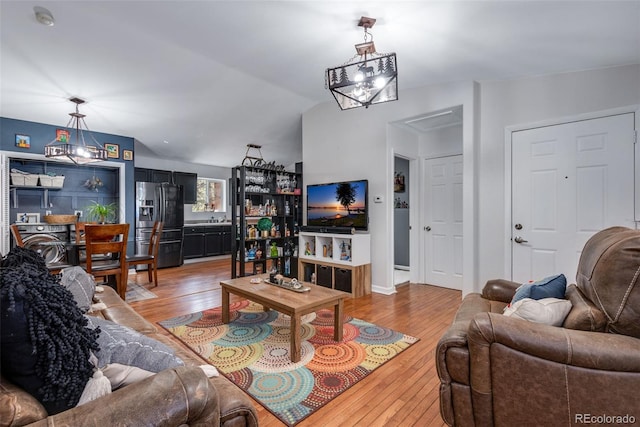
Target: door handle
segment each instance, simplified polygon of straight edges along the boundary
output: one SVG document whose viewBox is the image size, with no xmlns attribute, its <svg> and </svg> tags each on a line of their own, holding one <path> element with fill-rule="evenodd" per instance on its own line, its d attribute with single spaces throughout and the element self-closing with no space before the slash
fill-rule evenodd
<svg viewBox="0 0 640 427">
<path fill-rule="evenodd" d="M 430 226 L 426 226 L 425 228 L 424 226 L 424 230 L 428 232 L 431 231 L 431 227 Z"/>
<path fill-rule="evenodd" d="M 515 242 L 521 244 L 521 243 L 525 243 L 528 242 L 528 241 L 524 239 L 520 236 L 516 236 L 514 239 Z"/>
</svg>

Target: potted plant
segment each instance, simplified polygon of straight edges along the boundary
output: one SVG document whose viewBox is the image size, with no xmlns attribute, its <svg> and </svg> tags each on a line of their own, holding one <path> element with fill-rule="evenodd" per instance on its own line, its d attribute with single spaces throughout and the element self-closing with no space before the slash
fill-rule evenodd
<svg viewBox="0 0 640 427">
<path fill-rule="evenodd" d="M 269 236 L 269 232 L 273 224 L 271 219 L 266 217 L 262 217 L 259 221 L 258 220 L 257 227 L 260 232 L 262 237 L 267 237 Z"/>
<path fill-rule="evenodd" d="M 99 203 L 95 201 L 92 201 L 92 204 L 86 208 L 87 218 L 90 220 L 95 220 L 99 223 L 103 223 L 115 221 L 117 217 L 118 206 L 116 203 L 104 204 Z"/>
</svg>

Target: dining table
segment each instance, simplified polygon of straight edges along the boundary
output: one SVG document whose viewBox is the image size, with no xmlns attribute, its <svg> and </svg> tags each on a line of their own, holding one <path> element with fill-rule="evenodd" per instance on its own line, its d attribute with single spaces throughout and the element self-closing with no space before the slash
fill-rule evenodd
<svg viewBox="0 0 640 427">
<path fill-rule="evenodd" d="M 73 266 L 80 266 L 84 267 L 81 261 L 81 252 L 86 249 L 86 244 L 84 241 L 80 242 L 76 242 L 71 236 L 75 237 L 75 233 L 72 233 L 71 226 L 75 224 L 74 222 L 69 224 L 63 224 L 68 226 L 67 240 L 62 240 L 43 242 L 40 243 L 41 246 L 52 246 L 63 247 L 66 255 L 65 257 L 65 261 L 61 263 L 54 263 L 48 264 L 49 269 L 56 269 L 56 267 L 61 268 Z M 115 276 L 111 275 L 107 279 L 107 283 L 111 286 L 115 288 L 115 282 L 116 284 Z"/>
</svg>

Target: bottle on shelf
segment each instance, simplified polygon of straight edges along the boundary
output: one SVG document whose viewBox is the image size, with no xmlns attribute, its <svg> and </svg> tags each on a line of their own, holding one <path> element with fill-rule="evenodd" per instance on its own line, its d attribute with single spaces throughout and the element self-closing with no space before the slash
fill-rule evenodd
<svg viewBox="0 0 640 427">
<path fill-rule="evenodd" d="M 248 239 L 256 239 L 257 237 L 257 230 L 253 224 L 249 226 L 248 231 Z"/>
<path fill-rule="evenodd" d="M 288 257 L 285 259 L 284 274 L 287 277 L 289 277 L 291 272 L 290 265 L 291 259 Z"/>
</svg>

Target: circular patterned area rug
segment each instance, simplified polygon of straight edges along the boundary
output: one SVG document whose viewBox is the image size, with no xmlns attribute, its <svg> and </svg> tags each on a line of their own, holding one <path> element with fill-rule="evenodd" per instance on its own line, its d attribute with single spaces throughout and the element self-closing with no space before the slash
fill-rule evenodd
<svg viewBox="0 0 640 427">
<path fill-rule="evenodd" d="M 221 307 L 158 322 L 166 329 L 207 360 L 229 379 L 249 394 L 288 426 L 293 426 L 419 340 L 418 339 L 362 320 L 345 316 L 343 327 L 343 342 L 333 342 L 333 310 L 321 310 L 301 318 L 301 360 L 295 364 L 290 358 L 290 318 L 273 310 L 265 312 L 261 305 L 244 300 L 230 305 L 230 324 L 222 324 Z"/>
</svg>

